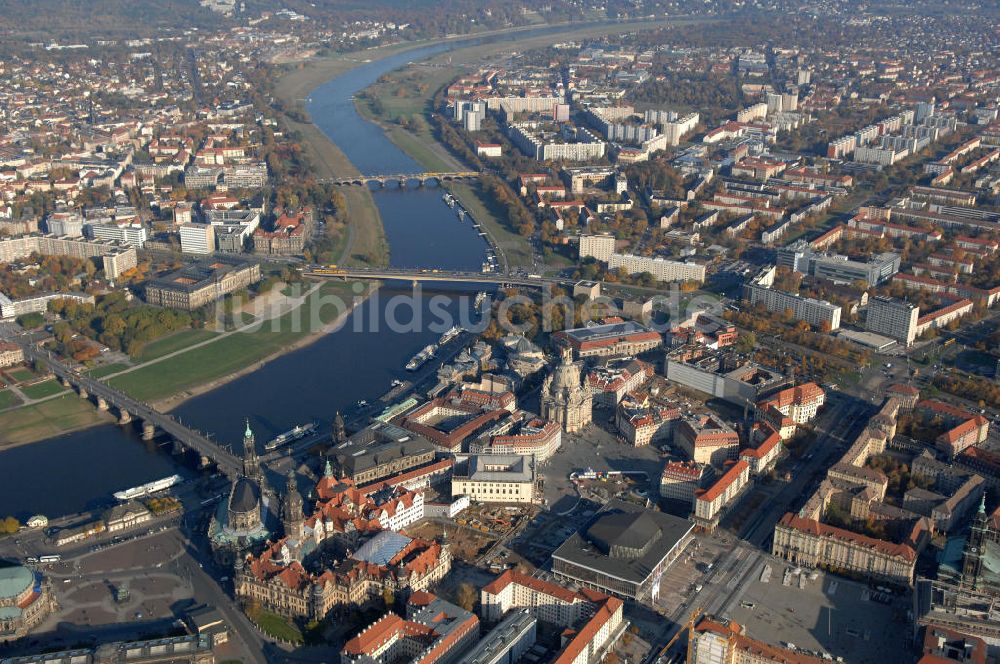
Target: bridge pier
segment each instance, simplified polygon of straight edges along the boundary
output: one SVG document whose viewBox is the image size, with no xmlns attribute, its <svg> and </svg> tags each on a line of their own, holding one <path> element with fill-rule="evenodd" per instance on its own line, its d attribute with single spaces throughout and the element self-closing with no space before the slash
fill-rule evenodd
<svg viewBox="0 0 1000 664">
<path fill-rule="evenodd" d="M 142 427 L 142 439 L 146 441 L 150 441 L 154 439 L 155 433 L 155 426 L 152 422 L 144 421 Z"/>
<path fill-rule="evenodd" d="M 70 382 L 67 378 L 63 377 L 61 378 L 60 379 L 60 384 L 64 387 L 71 387 L 71 383 Z"/>
<path fill-rule="evenodd" d="M 209 466 L 211 462 L 209 458 L 205 455 L 201 455 L 199 461 L 199 469 Z"/>
<path fill-rule="evenodd" d="M 172 447 L 171 452 L 175 455 L 183 455 L 186 451 L 186 447 L 178 439 L 174 439 L 172 443 Z"/>
<path fill-rule="evenodd" d="M 81 386 L 78 389 L 78 394 L 81 399 L 87 399 L 89 398 L 89 394 L 85 388 Z"/>
<path fill-rule="evenodd" d="M 118 423 L 121 425 L 125 425 L 129 424 L 132 420 L 131 414 L 127 410 L 121 409 Z"/>
<path fill-rule="evenodd" d="M 97 397 L 97 407 L 99 411 L 107 411 L 109 407 L 107 401 L 102 397 Z"/>
</svg>

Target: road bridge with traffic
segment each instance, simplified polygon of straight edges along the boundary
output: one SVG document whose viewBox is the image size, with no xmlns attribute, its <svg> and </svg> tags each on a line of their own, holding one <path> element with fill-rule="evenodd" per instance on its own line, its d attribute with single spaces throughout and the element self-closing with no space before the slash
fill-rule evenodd
<svg viewBox="0 0 1000 664">
<path fill-rule="evenodd" d="M 227 449 L 204 434 L 183 424 L 171 415 L 160 412 L 145 402 L 140 401 L 101 381 L 81 373 L 65 364 L 49 351 L 29 345 L 23 345 L 25 360 L 43 362 L 65 387 L 73 387 L 82 398 L 91 398 L 96 402 L 98 409 L 106 411 L 112 408 L 119 413 L 119 424 L 128 424 L 135 420 L 141 421 L 143 439 L 152 440 L 157 429 L 166 433 L 173 439 L 175 447 L 178 451 L 192 450 L 200 456 L 203 464 L 214 463 L 220 471 L 230 477 L 235 477 L 242 469 L 241 459 Z"/>
<path fill-rule="evenodd" d="M 366 268 L 315 268 L 304 272 L 304 276 L 311 277 L 350 280 L 360 279 L 377 280 L 397 280 L 415 282 L 443 282 L 513 286 L 540 288 L 550 285 L 572 286 L 573 281 L 564 278 L 535 275 L 519 275 L 497 272 L 480 272 L 428 269 Z"/>
</svg>

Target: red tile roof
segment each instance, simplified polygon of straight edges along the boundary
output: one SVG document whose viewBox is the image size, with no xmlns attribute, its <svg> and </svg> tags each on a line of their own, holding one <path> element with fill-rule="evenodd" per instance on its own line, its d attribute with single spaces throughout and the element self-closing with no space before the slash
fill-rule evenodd
<svg viewBox="0 0 1000 664">
<path fill-rule="evenodd" d="M 781 525 L 817 536 L 836 539 L 880 551 L 889 555 L 902 558 L 910 563 L 916 559 L 916 552 L 909 546 L 905 544 L 899 544 L 866 536 L 844 529 L 825 524 L 813 519 L 808 519 L 799 517 L 793 513 L 786 513 L 780 521 Z"/>
</svg>

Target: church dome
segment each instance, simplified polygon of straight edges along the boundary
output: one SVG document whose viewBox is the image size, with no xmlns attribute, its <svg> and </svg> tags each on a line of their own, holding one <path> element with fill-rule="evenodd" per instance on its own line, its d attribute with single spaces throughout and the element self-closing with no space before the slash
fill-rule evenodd
<svg viewBox="0 0 1000 664">
<path fill-rule="evenodd" d="M 259 491 L 254 482 L 245 477 L 241 477 L 237 481 L 233 489 L 230 499 L 229 508 L 231 512 L 240 513 L 247 513 L 257 510 L 259 505 Z"/>
</svg>

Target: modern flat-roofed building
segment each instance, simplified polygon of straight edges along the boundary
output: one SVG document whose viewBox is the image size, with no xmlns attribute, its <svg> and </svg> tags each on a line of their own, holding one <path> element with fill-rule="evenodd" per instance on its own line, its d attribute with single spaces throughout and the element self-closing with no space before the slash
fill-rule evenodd
<svg viewBox="0 0 1000 664">
<path fill-rule="evenodd" d="M 582 530 L 572 535 L 552 554 L 554 575 L 558 579 L 622 598 L 649 601 L 658 597 L 660 577 L 665 569 L 674 562 L 690 541 L 693 524 L 688 520 L 660 512 L 652 511 L 628 502 L 612 498 Z"/>
<path fill-rule="evenodd" d="M 762 304 L 769 312 L 780 313 L 790 310 L 795 320 L 803 320 L 817 327 L 827 325 L 830 331 L 836 330 L 840 327 L 842 307 L 826 301 L 805 297 L 752 283 L 745 284 L 744 291 L 745 298 L 753 305 Z"/>
<path fill-rule="evenodd" d="M 535 644 L 537 621 L 527 609 L 520 609 L 510 613 L 494 628 L 465 654 L 458 664 L 513 664 L 520 661 L 523 656 Z"/>
<path fill-rule="evenodd" d="M 186 310 L 194 310 L 220 299 L 226 295 L 247 287 L 260 281 L 261 277 L 260 265 L 256 263 L 244 263 L 231 258 L 220 258 L 190 265 L 148 281 L 145 286 L 146 301 L 155 305 Z"/>
<path fill-rule="evenodd" d="M 530 456 L 494 454 L 470 455 L 455 455 L 455 464 L 452 477 L 452 496 L 468 495 L 473 501 L 485 503 L 530 503 L 534 501 L 536 480 L 535 459 Z"/>
<path fill-rule="evenodd" d="M 739 355 L 728 349 L 716 350 L 697 344 L 686 344 L 668 351 L 665 360 L 665 374 L 668 379 L 694 389 L 728 401 L 740 407 L 759 401 L 761 397 L 788 383 L 788 379 L 780 373 L 745 360 Z"/>
<path fill-rule="evenodd" d="M 131 664 L 164 664 L 170 662 L 184 662 L 188 664 L 214 664 L 216 658 L 213 649 L 215 641 L 212 634 L 204 633 L 195 635 L 170 637 L 141 641 L 124 641 L 103 643 L 99 645 L 70 650 L 18 656 L 0 660 L 4 664 L 114 664 L 124 662 Z"/>
<path fill-rule="evenodd" d="M 215 227 L 210 224 L 202 224 L 190 223 L 188 224 L 182 224 L 179 228 L 179 232 L 181 244 L 181 249 L 183 253 L 199 254 L 210 254 L 215 252 Z"/>
<path fill-rule="evenodd" d="M 85 223 L 84 228 L 85 235 L 92 239 L 117 242 L 134 246 L 141 249 L 147 240 L 147 230 L 140 222 L 122 224 L 110 223 Z"/>
<path fill-rule="evenodd" d="M 47 311 L 49 302 L 56 300 L 71 300 L 79 303 L 94 304 L 95 300 L 94 296 L 86 293 L 70 292 L 65 293 L 59 292 L 30 295 L 13 301 L 0 292 L 0 319 L 8 319 L 31 313 L 41 313 Z"/>
<path fill-rule="evenodd" d="M 137 265 L 136 247 L 114 241 L 85 239 L 81 237 L 58 237 L 54 235 L 43 235 L 33 234 L 6 239 L 0 238 L 0 263 L 11 262 L 27 257 L 34 253 L 45 255 L 64 255 L 79 258 L 101 258 L 103 271 L 109 280 L 116 280 L 121 274 Z"/>
<path fill-rule="evenodd" d="M 877 296 L 870 299 L 865 324 L 866 330 L 898 340 L 907 346 L 911 346 L 916 337 L 920 308 L 912 303 L 883 296 Z"/>
</svg>

